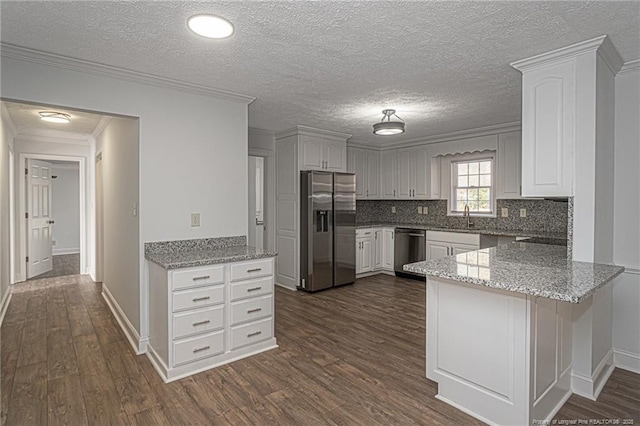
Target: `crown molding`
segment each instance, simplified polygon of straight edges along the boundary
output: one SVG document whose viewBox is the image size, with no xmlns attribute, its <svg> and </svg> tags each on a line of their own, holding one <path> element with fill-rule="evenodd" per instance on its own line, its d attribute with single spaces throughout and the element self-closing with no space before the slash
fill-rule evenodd
<svg viewBox="0 0 640 426">
<path fill-rule="evenodd" d="M 103 115 L 91 135 L 91 136 L 94 140 L 98 138 L 99 135 L 103 132 L 106 127 L 111 121 L 114 118 L 111 116 Z"/>
<path fill-rule="evenodd" d="M 352 135 L 343 133 L 315 128 L 301 125 L 297 125 L 297 126 L 276 134 L 276 139 L 281 139 L 292 136 L 297 135 L 315 136 L 319 136 L 331 139 L 340 140 L 350 139 Z"/>
<path fill-rule="evenodd" d="M 580 54 L 597 51 L 605 42 L 608 36 L 604 35 L 598 37 L 548 52 L 536 55 L 532 57 L 513 62 L 509 65 L 522 72 L 542 66 L 564 59 L 568 59 Z M 610 52 L 606 53 L 612 55 L 610 51 L 614 46 L 609 42 L 610 47 L 604 48 Z"/>
<path fill-rule="evenodd" d="M 636 71 L 640 70 L 640 59 L 636 59 L 638 60 L 629 61 L 624 63 L 621 68 L 617 74 L 618 75 L 634 71 Z"/>
<path fill-rule="evenodd" d="M 401 148 L 429 144 L 433 144 L 471 138 L 510 132 L 521 131 L 521 122 L 512 122 L 503 124 L 486 126 L 478 128 L 459 131 L 440 134 L 427 137 L 411 139 L 384 145 L 373 145 L 367 142 L 358 140 L 357 141 L 349 140 L 348 145 L 356 147 L 381 150 L 385 150 Z"/>
<path fill-rule="evenodd" d="M 601 45 L 597 50 L 599 55 L 607 65 L 614 75 L 618 73 L 623 65 L 623 61 L 619 53 L 611 41 L 610 38 L 605 36 Z"/>
<path fill-rule="evenodd" d="M 88 134 L 59 131 L 49 130 L 34 129 L 26 132 L 20 132 L 14 139 L 32 142 L 39 142 L 52 143 L 69 144 L 86 146 L 90 146 L 91 140 L 93 136 Z"/>
<path fill-rule="evenodd" d="M 102 64 L 68 57 L 0 42 L 0 56 L 74 71 L 114 78 L 127 81 L 203 95 L 226 100 L 231 100 L 244 103 L 248 105 L 257 98 L 254 97 L 173 79 Z"/>
<path fill-rule="evenodd" d="M 273 131 L 255 127 L 251 127 L 250 125 L 249 130 L 250 131 L 257 133 L 261 133 L 270 136 L 275 136 L 275 132 L 273 132 Z"/>
<path fill-rule="evenodd" d="M 4 102 L 0 102 L 0 115 L 7 126 L 12 137 L 15 139 L 18 133 L 17 129 L 14 123 Z"/>
</svg>

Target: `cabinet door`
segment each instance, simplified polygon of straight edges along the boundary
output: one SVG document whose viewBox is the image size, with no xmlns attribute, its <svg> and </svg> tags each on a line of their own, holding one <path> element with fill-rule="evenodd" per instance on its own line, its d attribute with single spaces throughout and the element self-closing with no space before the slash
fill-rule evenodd
<svg viewBox="0 0 640 426">
<path fill-rule="evenodd" d="M 430 165 L 429 173 L 430 175 L 430 192 L 428 198 L 433 200 L 442 198 L 441 189 L 441 157 L 429 157 Z"/>
<path fill-rule="evenodd" d="M 401 149 L 397 150 L 397 174 L 398 178 L 397 185 L 397 198 L 404 199 L 408 199 L 412 198 L 413 183 L 412 172 L 412 155 L 413 149 L 410 148 L 406 149 Z"/>
<path fill-rule="evenodd" d="M 426 146 L 414 147 L 412 151 L 412 161 L 413 165 L 412 169 L 413 179 L 413 198 L 425 199 L 429 199 L 430 181 L 430 160 L 428 150 Z"/>
<path fill-rule="evenodd" d="M 524 72 L 522 81 L 523 97 L 522 126 L 522 195 L 534 197 L 555 196 L 572 196 L 573 154 L 575 131 L 576 97 L 575 88 L 576 82 L 575 59 Z"/>
<path fill-rule="evenodd" d="M 373 242 L 373 237 L 368 237 L 363 239 L 362 240 L 362 251 L 361 249 L 362 257 L 362 262 L 361 264 L 362 268 L 362 272 L 369 272 L 373 270 L 373 249 L 374 251 Z"/>
<path fill-rule="evenodd" d="M 383 257 L 382 268 L 386 270 L 393 271 L 394 269 L 394 228 L 384 228 L 383 231 Z"/>
<path fill-rule="evenodd" d="M 450 244 L 442 242 L 427 241 L 426 246 L 426 259 L 431 260 L 438 259 L 444 257 L 449 256 L 450 252 Z"/>
<path fill-rule="evenodd" d="M 367 159 L 367 198 L 372 199 L 379 199 L 380 197 L 379 189 L 380 177 L 380 153 L 377 151 L 366 151 Z"/>
<path fill-rule="evenodd" d="M 348 148 L 348 152 L 349 156 L 348 160 L 349 166 L 348 171 L 356 174 L 356 199 L 366 199 L 366 190 L 368 181 L 368 177 L 366 171 L 366 151 L 358 148 Z"/>
<path fill-rule="evenodd" d="M 346 172 L 346 142 L 342 141 L 333 141 L 324 139 L 324 151 L 323 160 L 325 161 L 324 165 L 324 169 L 328 171 L 339 172 Z"/>
<path fill-rule="evenodd" d="M 478 250 L 479 248 L 478 246 L 462 244 L 458 243 L 454 243 L 450 245 L 453 252 L 452 254 L 455 255 L 472 251 Z"/>
<path fill-rule="evenodd" d="M 496 198 L 503 199 L 514 199 L 521 198 L 521 132 L 510 132 L 499 135 L 497 157 L 497 193 Z"/>
<path fill-rule="evenodd" d="M 373 270 L 378 270 L 382 268 L 383 262 L 383 237 L 381 228 L 374 230 L 374 251 L 373 256 L 374 260 L 373 265 Z"/>
<path fill-rule="evenodd" d="M 381 168 L 380 179 L 381 197 L 384 199 L 393 199 L 397 197 L 396 190 L 396 150 L 381 151 L 380 158 L 380 162 Z"/>
<path fill-rule="evenodd" d="M 304 135 L 300 135 L 300 141 L 301 169 L 306 170 L 324 170 L 324 151 L 323 138 Z"/>
</svg>

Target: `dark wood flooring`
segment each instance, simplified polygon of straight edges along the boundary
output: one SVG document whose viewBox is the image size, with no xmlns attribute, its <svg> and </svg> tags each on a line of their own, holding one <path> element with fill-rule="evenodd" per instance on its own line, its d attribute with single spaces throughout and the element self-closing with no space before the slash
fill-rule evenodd
<svg viewBox="0 0 640 426">
<path fill-rule="evenodd" d="M 85 424 L 197 425 L 202 424 L 240 425 L 472 425 L 481 423 L 435 398 L 436 384 L 424 378 L 425 360 L 425 296 L 424 283 L 380 275 L 360 280 L 354 285 L 315 294 L 276 289 L 276 334 L 280 348 L 169 384 L 163 383 L 145 356 L 135 356 L 100 294 L 100 285 L 92 283 L 86 276 L 68 276 L 17 284 L 1 332 L 1 421 L 6 425 Z M 634 419 L 636 425 L 640 423 L 640 376 L 621 370 L 616 370 L 596 403 L 573 395 L 558 415 L 558 419 Z"/>
<path fill-rule="evenodd" d="M 32 278 L 28 281 L 40 280 L 44 278 L 50 278 L 80 274 L 80 254 L 69 254 L 67 255 L 56 255 L 52 256 L 52 270 L 50 271 Z"/>
</svg>

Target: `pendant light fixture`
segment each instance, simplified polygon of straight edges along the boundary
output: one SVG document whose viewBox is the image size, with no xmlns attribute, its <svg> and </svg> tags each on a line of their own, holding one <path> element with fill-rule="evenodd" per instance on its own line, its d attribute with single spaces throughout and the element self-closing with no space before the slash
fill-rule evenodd
<svg viewBox="0 0 640 426">
<path fill-rule="evenodd" d="M 404 133 L 405 129 L 405 123 L 400 117 L 395 114 L 397 112 L 393 109 L 386 109 L 382 111 L 383 117 L 381 122 L 373 125 L 373 133 L 377 135 L 385 136 L 389 136 Z M 391 116 L 395 116 L 399 121 L 391 121 Z"/>
<path fill-rule="evenodd" d="M 39 113 L 41 120 L 53 123 L 65 124 L 70 122 L 71 117 L 69 114 L 53 111 L 43 111 Z"/>
</svg>

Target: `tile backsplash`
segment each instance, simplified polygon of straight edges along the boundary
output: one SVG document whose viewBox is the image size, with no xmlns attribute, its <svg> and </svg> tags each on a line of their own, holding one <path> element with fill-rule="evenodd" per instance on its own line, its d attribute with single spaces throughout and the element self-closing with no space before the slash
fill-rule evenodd
<svg viewBox="0 0 640 426">
<path fill-rule="evenodd" d="M 477 229 L 530 230 L 567 233 L 568 203 L 565 201 L 539 200 L 497 200 L 497 207 L 498 217 L 486 218 L 472 217 L 472 221 Z M 447 200 L 357 200 L 356 219 L 358 223 L 378 222 L 391 223 L 422 224 L 450 228 L 466 228 L 466 218 L 451 216 L 447 216 Z M 428 207 L 428 215 L 418 214 L 418 207 L 424 207 Z M 504 218 L 500 215 L 502 208 L 508 208 L 508 217 Z M 526 218 L 520 218 L 520 209 L 526 209 Z M 394 205 L 396 209 L 396 214 L 391 212 Z"/>
</svg>

